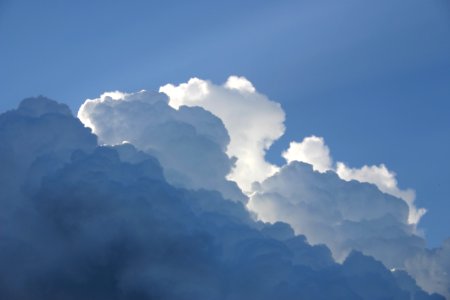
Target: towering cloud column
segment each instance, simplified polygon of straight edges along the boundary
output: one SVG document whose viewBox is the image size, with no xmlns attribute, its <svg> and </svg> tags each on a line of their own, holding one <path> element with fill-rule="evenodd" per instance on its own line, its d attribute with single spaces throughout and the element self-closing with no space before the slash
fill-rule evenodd
<svg viewBox="0 0 450 300">
<path fill-rule="evenodd" d="M 183 83 L 177 86 L 168 84 L 160 88 L 160 92 L 167 94 L 170 100 L 169 104 L 177 109 L 182 106 L 200 106 L 211 112 L 222 120 L 230 136 L 230 143 L 227 150 L 228 157 L 236 157 L 236 163 L 228 178 L 236 182 L 243 191 L 251 192 L 253 182 L 260 182 L 277 171 L 278 167 L 269 163 L 265 159 L 266 150 L 284 133 L 284 124 L 285 115 L 279 103 L 273 102 L 265 96 L 257 92 L 250 81 L 243 77 L 230 76 L 225 84 L 219 86 L 207 81 L 196 78 L 190 79 L 187 83 Z"/>
</svg>

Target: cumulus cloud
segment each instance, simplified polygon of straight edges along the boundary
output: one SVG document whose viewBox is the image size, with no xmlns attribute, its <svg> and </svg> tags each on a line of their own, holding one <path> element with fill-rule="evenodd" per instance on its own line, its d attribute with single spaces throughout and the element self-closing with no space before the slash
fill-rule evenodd
<svg viewBox="0 0 450 300">
<path fill-rule="evenodd" d="M 365 165 L 360 168 L 351 168 L 347 166 L 342 162 L 338 162 L 336 168 L 336 172 L 339 176 L 341 178 L 348 181 L 351 180 L 356 180 L 362 182 L 366 182 L 374 184 L 383 192 L 397 197 L 404 200 L 408 204 L 409 210 L 408 223 L 413 224 L 418 224 L 421 218 L 427 211 L 423 208 L 417 208 L 414 203 L 415 199 L 415 192 L 411 189 L 402 190 L 399 188 L 395 173 L 387 169 L 387 168 L 383 163 L 378 166 L 369 166 Z"/>
<path fill-rule="evenodd" d="M 410 189 L 403 190 L 399 188 L 395 173 L 391 171 L 383 164 L 376 166 L 369 166 L 365 165 L 360 168 L 354 168 L 348 167 L 344 162 L 337 162 L 335 167 L 328 147 L 322 137 L 311 136 L 303 139 L 303 142 L 291 142 L 288 149 L 282 154 L 288 163 L 295 161 L 305 162 L 312 165 L 315 171 L 323 172 L 331 170 L 337 173 L 341 179 L 348 181 L 355 180 L 362 182 L 370 183 L 375 185 L 383 192 L 392 195 L 405 201 L 409 208 L 408 223 L 417 225 L 426 211 L 424 208 L 417 208 L 414 203 L 415 199 L 415 194 L 414 190 Z"/>
<path fill-rule="evenodd" d="M 233 161 L 224 153 L 229 142 L 229 136 L 220 119 L 200 107 L 182 107 L 177 110 L 169 106 L 167 96 L 163 94 L 144 91 L 133 93 L 124 93 L 116 91 L 102 94 L 99 98 L 87 100 L 79 109 L 78 116 L 85 125 L 91 128 L 98 137 L 101 144 L 112 145 L 119 145 L 125 142 L 131 143 L 139 149 L 158 158 L 164 169 L 164 173 L 169 182 L 177 186 L 198 189 L 202 188 L 220 191 L 227 198 L 239 201 L 244 201 L 245 197 L 234 182 L 229 181 L 225 178 L 233 166 Z"/>
<path fill-rule="evenodd" d="M 242 191 L 251 197 L 246 207 L 259 220 L 276 224 L 281 221 L 291 225 L 296 234 L 302 234 L 314 245 L 326 244 L 337 261 L 344 262 L 353 249 L 372 256 L 389 268 L 406 271 L 413 275 L 418 284 L 429 292 L 439 292 L 445 295 L 450 295 L 449 291 L 442 287 L 450 284 L 443 270 L 429 274 L 425 265 L 436 263 L 436 254 L 426 249 L 424 239 L 417 234 L 416 226 L 425 210 L 414 206 L 415 191 L 399 189 L 395 173 L 383 165 L 352 168 L 341 162 L 334 163 L 328 147 L 322 137 L 310 136 L 299 142 L 291 142 L 288 149 L 282 154 L 288 164 L 280 168 L 266 161 L 265 152 L 284 132 L 284 113 L 279 105 L 258 92 L 250 81 L 242 77 L 231 76 L 224 85 L 216 85 L 208 81 L 195 78 L 176 86 L 171 84 L 160 87 L 160 94 L 143 91 L 135 93 L 112 92 L 103 94 L 99 98 L 86 101 L 80 109 L 78 115 L 85 125 L 91 127 L 98 136 L 101 144 L 116 145 L 121 159 L 130 163 L 140 163 L 148 155 L 155 156 L 161 164 L 165 178 L 175 186 L 198 190 L 203 189 L 216 190 L 229 199 L 245 201 Z M 264 228 L 263 233 L 275 239 L 292 235 L 288 228 L 275 224 L 270 230 Z M 402 283 L 409 282 L 397 273 L 397 280 Z M 412 289 L 421 290 L 411 284 L 407 284 Z M 311 167 L 297 162 L 309 163 Z M 235 181 L 241 190 L 234 186 Z"/>
<path fill-rule="evenodd" d="M 288 163 L 295 161 L 305 162 L 306 163 L 311 164 L 316 171 L 323 172 L 332 169 L 332 161 L 329 148 L 325 144 L 324 139 L 321 137 L 312 136 L 304 138 L 302 142 L 291 142 L 288 149 L 282 153 L 282 155 Z"/>
<path fill-rule="evenodd" d="M 321 173 L 313 170 L 312 165 L 294 161 L 284 167 L 276 174 L 255 186 L 255 191 L 247 205 L 250 210 L 256 213 L 259 219 L 272 223 L 280 221 L 290 224 L 297 234 L 305 235 L 311 244 L 324 244 L 329 247 L 337 261 L 343 261 L 353 249 L 374 257 L 382 262 L 389 268 L 406 271 L 414 277 L 420 286 L 430 292 L 438 292 L 450 297 L 449 259 L 449 247 L 432 251 L 426 249 L 425 240 L 416 234 L 415 225 L 408 222 L 409 214 L 409 207 L 403 200 L 382 192 L 374 185 L 353 180 L 345 181 L 332 171 Z"/>
<path fill-rule="evenodd" d="M 300 299 L 443 299 L 438 295 L 430 295 L 421 290 L 406 273 L 391 272 L 378 261 L 359 252 L 353 252 L 340 264 L 335 263 L 328 248 L 323 245 L 310 246 L 304 236 L 296 235 L 288 224 L 277 222 L 272 224 L 254 221 L 242 202 L 226 201 L 219 192 L 178 188 L 166 182 L 164 168 L 155 157 L 128 143 L 112 146 L 91 146 L 95 138 L 79 121 L 68 114 L 66 109 L 58 111 L 56 103 L 45 99 L 32 99 L 25 112 L 19 109 L 0 116 L 0 133 L 10 139 L 4 140 L 0 153 L 2 158 L 10 149 L 24 147 L 18 156 L 10 156 L 10 163 L 0 170 L 5 173 L 14 172 L 16 165 L 21 163 L 22 155 L 27 156 L 32 168 L 22 167 L 23 176 L 10 179 L 28 192 L 13 200 L 19 203 L 0 218 L 0 299 L 99 299 Z M 399 200 L 392 209 L 394 220 L 405 220 L 404 202 Z M 40 174 L 40 181 L 28 190 L 29 174 Z M 346 212 L 346 216 L 353 220 L 359 220 L 368 214 L 361 212 Z M 381 208 L 369 214 L 374 218 L 384 213 L 387 208 Z M 0 190 L 7 191 L 9 182 L 0 181 Z M 57 162 L 49 167 L 48 157 L 58 157 Z M 105 129 L 93 121 L 96 132 Z M 111 138 L 122 139 L 114 132 L 110 132 Z M 310 170 L 312 174 L 323 176 L 336 176 L 317 173 Z M 101 106 L 105 111 L 112 110 L 111 106 Z M 119 99 L 104 100 L 121 103 Z M 0 195 L 2 203 L 9 200 Z M 345 186 L 353 184 L 340 181 Z M 44 137 L 44 144 L 37 137 Z M 101 113 L 94 109 L 91 113 Z"/>
<path fill-rule="evenodd" d="M 407 240 L 413 232 L 413 228 L 407 225 L 408 207 L 402 200 L 382 193 L 375 186 L 356 182 L 347 182 L 342 180 L 333 172 L 321 173 L 313 171 L 311 165 L 294 162 L 284 167 L 280 171 L 257 186 L 257 189 L 247 206 L 263 220 L 270 222 L 282 221 L 291 224 L 297 234 L 304 234 L 312 244 L 328 244 L 336 259 L 342 261 L 352 249 L 363 251 L 380 259 L 391 262 L 387 265 L 393 268 L 398 260 L 393 259 L 393 253 L 402 252 L 395 249 L 387 249 L 391 246 L 383 241 L 393 240 L 392 246 L 413 249 L 417 240 L 413 239 L 408 245 L 395 243 L 400 237 Z M 384 230 L 390 227 L 395 228 L 397 232 L 392 232 L 389 238 Z M 380 248 L 371 248 L 373 243 Z"/>
<path fill-rule="evenodd" d="M 209 111 L 222 120 L 231 140 L 227 149 L 228 156 L 237 158 L 236 163 L 228 178 L 236 182 L 243 191 L 250 192 L 252 183 L 263 180 L 277 171 L 278 167 L 265 161 L 266 150 L 284 133 L 284 112 L 279 104 L 272 101 L 264 95 L 256 91 L 252 83 L 243 77 L 231 76 L 224 85 L 216 85 L 208 81 L 195 78 L 190 79 L 187 83 L 182 83 L 177 86 L 170 84 L 161 87 L 159 91 L 168 95 L 170 100 L 169 104 L 176 109 L 186 106 L 192 107 L 199 106 Z"/>
<path fill-rule="evenodd" d="M 68 161 L 73 150 L 78 149 L 88 152 L 95 148 L 97 144 L 97 138 L 91 134 L 90 130 L 83 127 L 79 120 L 72 117 L 70 109 L 65 105 L 43 97 L 24 99 L 16 110 L 12 110 L 0 115 L 0 185 L 5 188 L 0 191 L 1 204 L 0 214 L 19 204 L 17 198 L 23 197 L 29 190 L 38 186 L 45 171 L 54 170 Z M 27 190 L 24 189 L 24 182 L 28 182 Z"/>
</svg>

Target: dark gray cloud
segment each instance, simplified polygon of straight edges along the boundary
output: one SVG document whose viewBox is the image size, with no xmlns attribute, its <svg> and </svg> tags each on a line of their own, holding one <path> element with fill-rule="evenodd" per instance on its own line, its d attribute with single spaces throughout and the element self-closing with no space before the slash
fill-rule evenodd
<svg viewBox="0 0 450 300">
<path fill-rule="evenodd" d="M 56 169 L 69 160 L 73 151 L 79 149 L 88 152 L 93 150 L 97 145 L 97 137 L 91 134 L 89 129 L 83 127 L 79 120 L 73 118 L 68 107 L 45 98 L 44 97 L 24 99 L 16 110 L 12 110 L 0 115 L 0 166 L 0 184 L 2 188 L 0 195 L 2 200 L 0 204 L 0 214 L 17 204 L 16 198 L 23 196 L 26 191 L 39 186 L 40 178 L 46 173 Z"/>
<path fill-rule="evenodd" d="M 443 299 L 438 295 L 431 296 L 423 292 L 406 273 L 390 272 L 379 262 L 358 252 L 352 252 L 342 264 L 335 263 L 328 248 L 322 245 L 310 246 L 303 236 L 295 236 L 290 226 L 284 223 L 268 224 L 254 221 L 242 203 L 225 200 L 219 192 L 200 189 L 192 190 L 174 187 L 165 180 L 164 171 L 157 159 L 136 149 L 129 144 L 112 147 L 97 147 L 95 136 L 76 119 L 69 115 L 65 107 L 43 98 L 24 101 L 18 109 L 0 116 L 2 175 L 0 185 L 2 206 L 8 203 L 15 203 L 9 210 L 2 210 L 0 221 L 0 299 L 12 299 L 234 299 L 412 299 Z M 14 192 L 2 193 L 16 186 Z M 6 174 L 18 174 L 9 178 Z"/>
</svg>

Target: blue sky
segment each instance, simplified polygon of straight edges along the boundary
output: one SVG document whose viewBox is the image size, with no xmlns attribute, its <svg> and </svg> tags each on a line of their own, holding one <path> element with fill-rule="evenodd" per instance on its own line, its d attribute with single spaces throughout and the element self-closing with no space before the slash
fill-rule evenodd
<svg viewBox="0 0 450 300">
<path fill-rule="evenodd" d="M 93 98 L 108 90 L 136 91 L 141 89 L 156 90 L 163 84 L 184 82 L 194 76 L 221 83 L 232 74 L 248 77 L 260 92 L 281 103 L 287 115 L 285 136 L 276 142 L 268 154 L 268 160 L 281 163 L 280 154 L 291 140 L 298 140 L 313 134 L 325 137 L 334 158 L 355 166 L 384 163 L 397 173 L 400 187 L 416 189 L 418 206 L 429 209 L 420 224 L 431 246 L 436 246 L 449 235 L 450 187 L 450 103 L 450 3 L 444 0 L 325 1 L 164 1 L 16 1 L 0 0 L 0 111 L 12 109 L 24 98 L 41 94 L 68 104 L 74 112 L 86 98 Z"/>
</svg>

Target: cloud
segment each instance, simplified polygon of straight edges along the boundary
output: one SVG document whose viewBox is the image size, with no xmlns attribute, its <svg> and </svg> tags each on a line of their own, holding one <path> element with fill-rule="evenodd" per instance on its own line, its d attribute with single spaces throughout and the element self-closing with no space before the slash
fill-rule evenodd
<svg viewBox="0 0 450 300">
<path fill-rule="evenodd" d="M 273 223 L 281 221 L 290 224 L 297 234 L 305 235 L 311 244 L 324 244 L 329 247 L 337 261 L 344 261 L 353 250 L 357 250 L 382 262 L 389 268 L 405 270 L 415 278 L 420 286 L 430 292 L 439 292 L 449 297 L 448 285 L 450 287 L 448 257 L 449 249 L 445 248 L 436 252 L 428 250 L 424 239 L 416 234 L 415 225 L 408 222 L 409 210 L 408 206 L 403 200 L 382 192 L 374 185 L 353 180 L 345 181 L 332 171 L 321 173 L 313 170 L 312 165 L 294 161 L 284 167 L 276 174 L 255 186 L 255 191 L 246 206 L 257 215 L 260 220 Z"/>
<path fill-rule="evenodd" d="M 447 299 L 450 298 L 450 238 L 449 238 L 443 242 L 442 246 L 431 250 L 428 249 L 422 252 L 417 256 L 406 259 L 406 268 L 411 275 L 418 281 L 425 290 L 438 292 L 447 297 Z"/>
<path fill-rule="evenodd" d="M 205 299 L 341 298 L 346 299 L 409 298 L 440 299 L 427 293 L 438 292 L 450 298 L 450 249 L 446 243 L 436 249 L 426 249 L 424 238 L 417 233 L 416 226 L 425 211 L 414 206 L 414 190 L 400 190 L 395 174 L 384 165 L 352 168 L 341 162 L 335 163 L 323 138 L 315 136 L 306 137 L 300 142 L 292 142 L 283 154 L 288 164 L 279 167 L 265 161 L 265 152 L 284 132 L 284 113 L 279 105 L 258 92 L 249 80 L 232 75 L 223 86 L 195 78 L 179 85 L 165 85 L 156 93 L 144 91 L 128 93 L 118 91 L 105 93 L 84 103 L 78 113 L 79 120 L 73 117 L 67 106 L 42 97 L 24 100 L 17 109 L 0 115 L 0 163 L 0 208 L 0 261 L 6 271 L 0 273 L 0 295 L 6 299 L 41 299 L 64 298 L 128 299 L 132 298 Z"/>
<path fill-rule="evenodd" d="M 411 189 L 401 190 L 398 186 L 395 173 L 387 169 L 387 168 L 383 163 L 378 166 L 369 166 L 365 165 L 359 169 L 355 168 L 351 168 L 347 166 L 342 162 L 338 162 L 336 168 L 336 172 L 339 176 L 341 178 L 348 181 L 353 180 L 375 184 L 382 192 L 389 194 L 404 200 L 408 204 L 409 209 L 408 224 L 418 224 L 421 218 L 427 211 L 423 208 L 416 208 L 414 203 L 415 197 L 415 192 Z"/>
<path fill-rule="evenodd" d="M 390 226 L 394 228 L 399 232 L 393 232 L 391 239 L 395 242 L 398 237 L 409 237 L 413 232 L 413 228 L 407 225 L 408 206 L 401 200 L 382 193 L 374 186 L 362 183 L 342 181 L 334 172 L 319 173 L 313 171 L 311 166 L 304 163 L 294 162 L 284 167 L 276 174 L 258 185 L 254 194 L 248 204 L 249 209 L 257 213 L 262 220 L 270 222 L 282 221 L 291 224 L 297 234 L 304 234 L 312 244 L 325 244 L 329 246 L 337 260 L 342 261 L 352 249 L 363 251 L 387 262 L 394 252 L 393 248 L 380 251 L 371 248 L 371 244 L 364 244 L 367 238 L 369 243 L 377 241 L 376 245 L 380 246 L 387 237 L 384 229 Z M 394 247 L 399 246 L 394 243 Z"/>
<path fill-rule="evenodd" d="M 283 153 L 288 165 L 282 168 L 279 173 L 261 183 L 247 206 L 258 215 L 260 219 L 271 222 L 282 221 L 290 223 L 298 234 L 304 234 L 312 244 L 322 243 L 328 245 L 336 258 L 341 261 L 354 248 L 380 260 L 389 268 L 406 270 L 416 279 L 420 286 L 430 292 L 438 292 L 450 297 L 450 280 L 449 276 L 450 266 L 447 258 L 450 251 L 447 246 L 433 250 L 426 249 L 424 239 L 420 236 L 416 227 L 426 210 L 415 206 L 415 192 L 410 189 L 403 190 L 399 188 L 395 173 L 382 164 L 378 166 L 364 166 L 360 168 L 352 168 L 341 162 L 334 163 L 329 150 L 322 137 L 307 137 L 301 142 L 291 142 L 288 150 Z M 305 165 L 298 165 L 295 161 L 305 162 L 312 165 L 312 170 Z M 363 184 L 368 183 L 375 185 L 378 190 Z M 400 205 L 399 199 L 403 200 L 407 206 Z"/>
<path fill-rule="evenodd" d="M 12 110 L 0 115 L 0 167 L 0 183 L 4 188 L 1 192 L 0 215 L 18 204 L 17 198 L 22 198 L 27 192 L 39 186 L 41 178 L 49 171 L 59 167 L 69 160 L 73 150 L 78 149 L 88 152 L 94 149 L 97 145 L 97 138 L 91 134 L 90 129 L 84 128 L 79 120 L 72 117 L 70 109 L 66 105 L 58 103 L 44 97 L 29 98 L 22 101 L 17 110 Z M 23 182 L 28 182 L 26 191 L 23 186 Z"/>
<path fill-rule="evenodd" d="M 0 298 L 5 299 L 198 299 L 383 299 L 443 299 L 437 295 L 429 295 L 421 290 L 407 274 L 391 272 L 373 258 L 353 251 L 342 264 L 335 263 L 328 248 L 323 245 L 310 246 L 303 236 L 295 235 L 288 224 L 279 222 L 272 224 L 254 221 L 242 202 L 226 201 L 220 193 L 201 189 L 195 190 L 174 187 L 166 181 L 164 168 L 155 157 L 128 143 L 112 146 L 91 146 L 95 138 L 78 120 L 63 112 L 44 109 L 41 113 L 28 106 L 32 113 L 24 117 L 20 108 L 0 116 L 0 131 L 3 136 L 12 138 L 3 140 L 0 157 L 4 157 L 13 146 L 22 150 L 19 154 L 28 156 L 31 168 L 21 168 L 24 176 L 11 178 L 28 192 L 15 199 L 20 204 L 8 211 L 4 211 L 0 221 Z M 22 156 L 10 156 L 11 161 L 1 171 L 5 173 L 15 172 L 16 163 L 21 163 Z M 41 174 L 41 181 L 31 189 L 27 188 L 29 174 Z M 115 106 L 96 106 L 88 115 L 117 110 Z M 61 161 L 50 169 L 45 158 L 61 153 Z M 392 208 L 393 213 L 406 209 L 404 203 L 398 199 L 399 208 Z M 37 98 L 30 101 L 42 108 L 46 100 Z M 359 219 L 368 213 L 349 213 L 353 219 Z M 8 182 L 0 181 L 0 191 L 8 190 Z M 158 103 L 144 94 L 139 94 L 153 105 Z M 97 123 L 93 122 L 96 131 L 108 130 Z M 400 221 L 406 217 L 403 212 L 394 217 Z M 120 123 L 121 115 L 117 113 L 117 118 L 108 121 Z M 119 105 L 123 100 L 104 99 Z M 121 139 L 115 132 L 107 132 L 113 138 Z M 381 210 L 372 212 L 373 216 L 381 214 Z M 345 186 L 354 184 L 340 181 Z M 170 122 L 174 120 L 161 113 Z M 1 193 L 1 202 L 7 201 Z M 150 125 L 159 126 L 158 121 Z"/>
<path fill-rule="evenodd" d="M 283 158 L 289 163 L 293 161 L 298 161 L 307 163 L 312 165 L 315 171 L 324 172 L 332 169 L 332 160 L 330 156 L 330 152 L 329 148 L 325 144 L 324 139 L 321 137 L 312 136 L 304 138 L 302 142 L 291 142 L 289 146 L 288 150 L 282 153 Z"/>
<path fill-rule="evenodd" d="M 231 139 L 226 152 L 229 156 L 238 159 L 228 178 L 236 182 L 243 191 L 251 193 L 251 186 L 253 182 L 263 180 L 277 171 L 278 167 L 269 163 L 265 159 L 266 150 L 284 133 L 284 112 L 279 104 L 272 101 L 262 94 L 258 93 L 250 81 L 243 77 L 231 76 L 224 85 L 219 86 L 208 81 L 195 78 L 190 79 L 187 83 L 183 83 L 177 86 L 170 84 L 161 87 L 160 92 L 167 94 L 170 100 L 169 104 L 173 107 L 178 109 L 184 106 L 194 107 L 199 106 L 209 111 L 221 119 Z"/>
<path fill-rule="evenodd" d="M 337 173 L 341 179 L 348 181 L 355 180 L 362 182 L 370 183 L 375 185 L 383 192 L 392 195 L 405 201 L 409 208 L 408 223 L 417 225 L 422 217 L 427 211 L 423 208 L 417 208 L 414 203 L 415 198 L 415 194 L 414 190 L 410 189 L 403 190 L 399 188 L 395 173 L 391 171 L 383 164 L 376 166 L 369 166 L 365 165 L 360 168 L 351 168 L 342 162 L 337 162 L 335 167 L 328 147 L 322 137 L 311 136 L 303 139 L 303 142 L 291 142 L 288 149 L 282 154 L 288 163 L 295 161 L 305 162 L 312 165 L 314 170 L 321 172 L 331 170 Z"/>
<path fill-rule="evenodd" d="M 98 137 L 101 144 L 112 145 L 119 145 L 125 142 L 131 143 L 140 150 L 153 155 L 161 162 L 166 177 L 169 182 L 177 186 L 198 189 L 202 188 L 218 190 L 227 198 L 239 201 L 244 201 L 245 197 L 234 182 L 229 181 L 225 178 L 233 166 L 233 161 L 224 153 L 229 142 L 229 136 L 220 119 L 200 107 L 182 107 L 177 110 L 169 106 L 167 96 L 163 94 L 144 91 L 133 93 L 124 93 L 116 91 L 102 94 L 99 98 L 87 100 L 79 109 L 78 116 L 85 125 L 91 128 Z"/>
<path fill-rule="evenodd" d="M 387 169 L 386 165 L 351 168 L 341 162 L 334 163 L 328 147 L 322 137 L 312 136 L 304 138 L 302 142 L 291 142 L 288 149 L 282 154 L 288 164 L 280 168 L 266 161 L 264 156 L 267 148 L 284 133 L 284 113 L 279 105 L 256 91 L 251 82 L 242 77 L 231 76 L 225 84 L 219 86 L 205 80 L 194 78 L 177 86 L 170 84 L 160 87 L 160 94 L 143 91 L 135 93 L 112 92 L 103 94 L 97 99 L 87 100 L 79 110 L 78 117 L 99 136 L 100 143 L 110 145 L 123 145 L 116 148 L 122 160 L 137 164 L 149 154 L 158 158 L 169 183 L 182 188 L 217 190 L 226 198 L 246 202 L 245 198 L 234 182 L 251 198 L 246 207 L 259 220 L 276 224 L 280 221 L 290 224 L 297 234 L 305 235 L 309 242 L 315 245 L 325 244 L 329 247 L 335 259 L 342 263 L 354 249 L 380 260 L 386 267 L 407 271 L 414 276 L 420 286 L 430 292 L 438 292 L 448 295 L 448 291 L 441 287 L 449 281 L 440 271 L 427 276 L 427 267 L 411 269 L 427 252 L 424 239 L 418 235 L 416 227 L 425 210 L 414 206 L 414 190 L 403 190 L 398 187 L 395 173 Z M 271 239 L 290 234 L 289 230 L 272 231 Z M 312 167 L 302 164 L 297 161 L 309 163 Z M 439 286 L 432 282 L 446 282 Z M 132 144 L 140 151 L 135 151 Z"/>
</svg>

